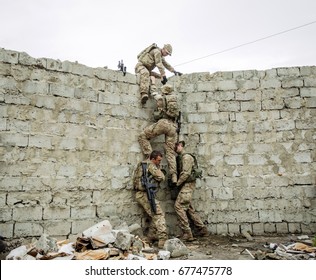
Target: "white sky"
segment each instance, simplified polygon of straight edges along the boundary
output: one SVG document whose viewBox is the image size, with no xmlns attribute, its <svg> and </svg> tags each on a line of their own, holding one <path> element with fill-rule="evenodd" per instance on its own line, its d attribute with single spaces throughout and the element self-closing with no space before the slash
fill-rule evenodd
<svg viewBox="0 0 316 280">
<path fill-rule="evenodd" d="M 154 42 L 162 47 L 164 43 L 170 43 L 173 47 L 173 55 L 166 60 L 179 71 L 184 73 L 247 70 L 262 70 L 281 67 L 316 65 L 316 0 L 164 0 L 156 1 L 132 0 L 0 0 L 0 48 L 24 52 L 35 58 L 48 58 L 78 62 L 91 67 L 105 67 L 116 70 L 118 61 L 123 59 L 127 72 L 134 73 L 134 67 L 137 62 L 137 54 L 143 49 Z M 261 39 L 290 29 L 294 30 L 262 40 Z M 294 29 L 307 23 L 305 27 Z M 245 44 L 243 47 L 233 48 Z M 174 75 L 168 72 L 167 76 Z"/>
</svg>

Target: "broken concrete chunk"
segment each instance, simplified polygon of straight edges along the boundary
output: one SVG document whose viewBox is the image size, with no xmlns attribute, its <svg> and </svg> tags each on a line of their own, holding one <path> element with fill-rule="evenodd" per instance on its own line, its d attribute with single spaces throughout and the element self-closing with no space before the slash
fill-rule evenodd
<svg viewBox="0 0 316 280">
<path fill-rule="evenodd" d="M 23 257 L 27 254 L 28 250 L 27 247 L 23 245 L 23 246 L 18 247 L 14 249 L 6 256 L 6 260 L 19 260 L 23 259 Z"/>
<path fill-rule="evenodd" d="M 105 220 L 89 228 L 83 232 L 83 236 L 88 237 L 94 240 L 96 244 L 94 245 L 97 247 L 101 247 L 106 245 L 115 241 L 115 237 L 112 232 L 112 226 L 108 220 Z"/>
<path fill-rule="evenodd" d="M 300 235 L 302 236 L 297 236 L 297 239 L 300 240 L 304 240 L 309 239 L 309 236 L 307 235 Z"/>
<path fill-rule="evenodd" d="M 177 238 L 172 238 L 174 239 L 169 239 L 165 242 L 164 246 L 164 250 L 170 251 L 171 257 L 178 257 L 186 255 L 188 255 L 189 251 L 188 249 L 181 240 Z"/>
<path fill-rule="evenodd" d="M 171 253 L 168 251 L 162 250 L 158 252 L 157 259 L 160 260 L 169 260 L 171 256 Z"/>
<path fill-rule="evenodd" d="M 33 243 L 33 246 L 39 251 L 41 251 L 41 253 L 45 254 L 51 251 L 58 251 L 57 240 L 48 236 L 47 234 L 43 234 L 39 239 Z"/>
<path fill-rule="evenodd" d="M 128 228 L 130 233 L 136 236 L 142 237 L 144 236 L 142 228 L 140 225 L 135 223 L 135 224 L 130 225 Z"/>
<path fill-rule="evenodd" d="M 112 231 L 112 226 L 108 220 L 104 220 L 104 221 L 98 223 L 89 228 L 82 232 L 83 236 L 89 237 L 101 235 L 108 233 Z"/>
<path fill-rule="evenodd" d="M 242 233 L 245 238 L 249 241 L 252 241 L 253 239 L 249 232 L 247 230 L 243 230 Z"/>
<path fill-rule="evenodd" d="M 132 244 L 132 252 L 133 254 L 137 254 L 137 255 L 141 253 L 139 252 L 141 252 L 143 248 L 143 244 L 142 240 L 138 239 L 135 238 Z"/>
<path fill-rule="evenodd" d="M 128 254 L 127 258 L 125 259 L 130 260 L 148 260 L 146 258 L 141 256 L 132 254 Z"/>
<path fill-rule="evenodd" d="M 71 243 L 65 244 L 64 244 L 59 248 L 58 252 L 60 253 L 64 253 L 68 255 L 72 255 L 75 251 L 74 244 L 72 241 Z"/>
<path fill-rule="evenodd" d="M 116 239 L 114 244 L 116 245 L 114 246 L 122 250 L 129 250 L 131 246 L 135 236 L 131 234 L 126 232 L 121 231 L 117 233 Z"/>
</svg>

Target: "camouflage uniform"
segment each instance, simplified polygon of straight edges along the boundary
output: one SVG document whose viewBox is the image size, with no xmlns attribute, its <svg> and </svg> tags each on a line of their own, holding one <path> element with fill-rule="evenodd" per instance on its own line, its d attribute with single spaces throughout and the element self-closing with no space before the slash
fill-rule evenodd
<svg viewBox="0 0 316 280">
<path fill-rule="evenodd" d="M 165 68 L 171 72 L 175 72 L 175 70 L 164 58 L 161 53 L 161 49 L 155 46 L 151 51 L 142 55 L 138 58 L 138 62 L 135 67 L 135 74 L 139 74 L 140 82 L 139 80 L 140 86 L 140 92 L 141 96 L 144 94 L 152 93 L 157 91 L 156 85 L 154 79 L 151 79 L 151 76 L 159 78 L 166 75 Z M 160 75 L 152 71 L 156 66 L 160 73 Z"/>
<path fill-rule="evenodd" d="M 150 204 L 148 200 L 146 191 L 144 187 L 141 182 L 142 172 L 142 166 L 140 162 L 136 168 L 134 173 L 133 180 L 134 189 L 136 190 L 135 196 L 136 200 L 142 207 L 151 219 L 151 223 L 149 228 L 149 232 L 157 234 L 157 239 L 167 240 L 167 232 L 165 219 L 165 215 L 160 205 L 159 201 L 155 198 L 156 206 L 156 214 L 152 212 Z M 147 166 L 148 173 L 152 175 L 153 180 L 157 182 L 157 186 L 161 182 L 165 180 L 165 177 L 162 171 L 154 164 L 150 160 L 146 160 Z"/>
<path fill-rule="evenodd" d="M 150 143 L 150 140 L 160 135 L 164 134 L 165 138 L 164 151 L 165 149 L 167 164 L 168 162 L 169 173 L 171 177 L 174 176 L 173 182 L 176 182 L 176 172 L 177 174 L 176 165 L 176 152 L 174 151 L 175 145 L 177 141 L 178 136 L 177 131 L 177 126 L 176 119 L 173 115 L 177 115 L 180 113 L 178 111 L 171 114 L 164 111 L 164 102 L 161 95 L 154 96 L 157 101 L 157 110 L 154 112 L 160 112 L 162 117 L 155 123 L 145 128 L 141 133 L 138 138 L 139 143 L 143 152 L 146 157 L 152 152 L 152 147 Z M 168 85 L 164 85 L 162 88 L 162 93 L 167 94 L 172 98 L 175 95 L 169 95 L 173 89 Z"/>
<path fill-rule="evenodd" d="M 192 167 L 194 163 L 193 157 L 189 154 L 184 154 L 184 149 L 181 154 L 182 154 L 182 170 L 180 170 L 179 178 L 177 182 L 177 186 L 183 185 L 180 192 L 177 197 L 175 204 L 175 209 L 179 222 L 180 228 L 185 232 L 191 232 L 189 222 L 189 218 L 190 218 L 199 231 L 206 230 L 206 228 L 198 214 L 196 213 L 194 208 L 192 204 L 192 200 L 193 192 L 195 188 L 195 181 L 191 182 L 186 182 L 191 173 Z"/>
</svg>

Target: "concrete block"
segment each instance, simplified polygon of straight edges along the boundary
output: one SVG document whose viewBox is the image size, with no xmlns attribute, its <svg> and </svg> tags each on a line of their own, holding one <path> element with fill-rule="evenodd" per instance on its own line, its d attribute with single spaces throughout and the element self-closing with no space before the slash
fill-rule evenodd
<svg viewBox="0 0 316 280">
<path fill-rule="evenodd" d="M 316 88 L 302 88 L 301 90 L 300 88 L 300 93 L 301 97 L 316 97 Z"/>
<path fill-rule="evenodd" d="M 69 206 L 59 207 L 56 206 L 52 207 L 46 207 L 44 208 L 43 217 L 44 220 L 57 220 L 68 219 L 71 217 L 70 214 L 70 208 Z"/>
<path fill-rule="evenodd" d="M 9 221 L 11 222 L 4 223 L 0 223 L 0 231 L 2 236 L 8 238 L 13 238 L 14 232 L 14 230 L 15 222 Z M 17 237 L 19 237 L 18 235 Z"/>
<path fill-rule="evenodd" d="M 288 224 L 286 223 L 277 223 L 276 225 L 276 229 L 277 233 L 287 233 L 289 232 L 288 228 Z"/>
<path fill-rule="evenodd" d="M 2 48 L 0 48 L 0 61 L 6 63 L 16 64 L 18 63 L 18 59 L 19 53 L 15 51 L 9 50 Z"/>
<path fill-rule="evenodd" d="M 43 225 L 44 229 L 44 233 L 52 237 L 55 236 L 68 236 L 71 232 L 71 221 L 67 220 L 57 221 L 50 220 L 52 221 L 46 221 Z M 59 240 L 62 240 L 60 237 Z"/>
<path fill-rule="evenodd" d="M 88 218 L 92 218 L 96 217 L 96 206 L 88 206 L 86 207 L 71 207 L 71 215 L 70 215 L 72 219 L 78 219 L 79 216 L 80 218 L 81 219 Z"/>
<path fill-rule="evenodd" d="M 43 208 L 38 206 L 33 206 L 29 207 L 21 207 L 13 209 L 13 220 L 18 221 L 37 221 L 42 220 L 43 216 Z"/>
<path fill-rule="evenodd" d="M 44 135 L 33 135 L 35 136 L 30 135 L 29 138 L 29 146 L 31 147 L 44 148 L 51 149 L 52 147 L 52 137 Z"/>
<path fill-rule="evenodd" d="M 44 229 L 42 224 L 39 220 L 38 222 L 15 222 L 15 224 L 13 236 L 15 238 L 26 237 L 35 236 L 39 236 L 43 234 L 44 233 Z"/>
</svg>

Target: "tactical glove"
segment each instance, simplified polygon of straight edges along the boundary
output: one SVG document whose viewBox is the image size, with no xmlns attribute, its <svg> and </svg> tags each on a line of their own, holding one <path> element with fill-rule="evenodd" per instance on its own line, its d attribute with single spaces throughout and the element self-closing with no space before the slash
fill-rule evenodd
<svg viewBox="0 0 316 280">
<path fill-rule="evenodd" d="M 183 74 L 181 72 L 175 71 L 174 72 L 175 76 L 181 76 Z"/>
<path fill-rule="evenodd" d="M 163 78 L 161 82 L 164 86 L 166 84 L 168 80 L 167 80 L 166 76 L 163 76 Z"/>
</svg>

